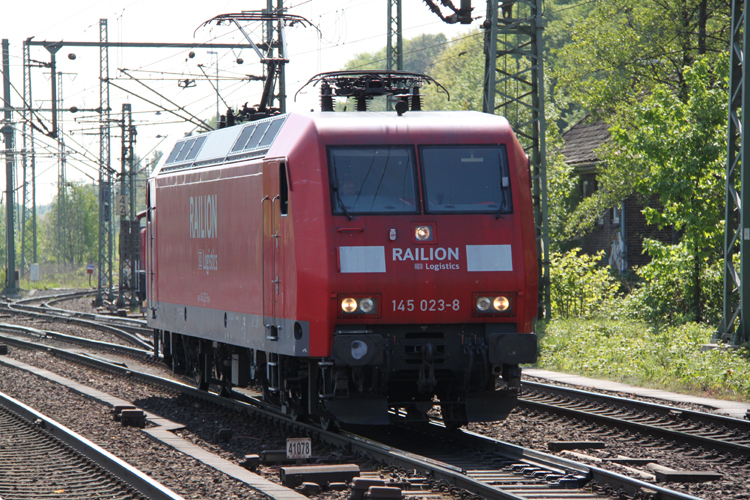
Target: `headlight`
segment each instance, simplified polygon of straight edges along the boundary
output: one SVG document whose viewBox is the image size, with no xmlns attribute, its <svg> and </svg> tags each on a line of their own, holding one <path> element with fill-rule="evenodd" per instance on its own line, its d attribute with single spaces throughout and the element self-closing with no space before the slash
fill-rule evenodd
<svg viewBox="0 0 750 500">
<path fill-rule="evenodd" d="M 488 311 L 491 305 L 491 300 L 487 297 L 479 297 L 476 302 L 477 308 L 480 311 L 484 311 L 482 312 Z"/>
<path fill-rule="evenodd" d="M 357 302 L 355 299 L 351 298 L 346 298 L 342 300 L 341 306 L 343 311 L 347 313 L 352 313 L 356 311 L 357 307 Z"/>
<path fill-rule="evenodd" d="M 472 314 L 476 317 L 501 316 L 512 316 L 516 314 L 517 293 L 513 292 L 480 292 L 473 294 L 473 299 L 475 304 L 475 308 Z"/>
<path fill-rule="evenodd" d="M 510 302 L 507 297 L 503 296 L 494 297 L 493 304 L 494 309 L 500 312 L 504 312 L 508 310 L 510 306 Z"/>
<path fill-rule="evenodd" d="M 342 318 L 348 317 L 371 316 L 378 317 L 378 308 L 379 294 L 348 294 L 339 296 L 339 302 L 341 309 L 338 316 Z"/>
<path fill-rule="evenodd" d="M 365 298 L 360 300 L 359 305 L 361 311 L 365 313 L 369 313 L 373 310 L 374 304 L 373 300 L 369 298 Z"/>
<path fill-rule="evenodd" d="M 430 226 L 416 226 L 415 229 L 415 236 L 417 240 L 422 241 L 428 241 L 432 239 L 432 232 Z"/>
</svg>

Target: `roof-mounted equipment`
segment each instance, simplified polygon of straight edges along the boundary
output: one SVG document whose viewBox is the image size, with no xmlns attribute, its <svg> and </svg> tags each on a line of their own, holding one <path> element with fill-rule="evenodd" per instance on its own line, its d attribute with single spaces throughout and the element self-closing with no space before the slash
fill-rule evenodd
<svg viewBox="0 0 750 500">
<path fill-rule="evenodd" d="M 322 73 L 313 76 L 295 95 L 295 100 L 298 93 L 308 85 L 317 86 L 320 82 L 321 111 L 334 111 L 334 97 L 355 98 L 357 105 L 357 111 L 367 111 L 367 101 L 379 96 L 394 96 L 407 105 L 397 104 L 396 108 L 400 115 L 407 110 L 410 103 L 412 112 L 421 110 L 421 101 L 420 88 L 425 84 L 435 84 L 447 94 L 447 90 L 430 76 L 419 73 L 403 71 L 371 70 L 360 71 L 338 71 Z"/>
<path fill-rule="evenodd" d="M 279 30 L 279 37 L 278 46 L 282 57 L 271 57 L 273 49 L 277 44 L 273 43 L 256 45 L 240 24 L 240 22 L 282 22 L 288 26 L 293 26 L 297 24 L 307 27 L 311 26 L 317 29 L 310 21 L 301 16 L 286 13 L 283 9 L 274 11 L 245 11 L 218 15 L 202 23 L 195 31 L 214 22 L 218 25 L 233 23 L 246 39 L 257 55 L 262 63 L 266 65 L 266 73 L 263 93 L 259 104 L 254 107 L 243 106 L 236 115 L 230 108 L 223 120 L 224 126 L 240 122 L 257 120 L 279 114 L 281 109 L 269 107 L 272 97 L 274 85 L 282 66 L 290 61 L 285 57 L 287 53 L 286 42 L 282 29 Z M 266 50 L 265 55 L 260 49 Z"/>
</svg>

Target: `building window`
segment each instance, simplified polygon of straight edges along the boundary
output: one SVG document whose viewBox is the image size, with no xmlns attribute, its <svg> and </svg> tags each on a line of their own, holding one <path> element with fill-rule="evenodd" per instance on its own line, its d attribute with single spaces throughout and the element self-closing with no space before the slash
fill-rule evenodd
<svg viewBox="0 0 750 500">
<path fill-rule="evenodd" d="M 620 223 L 621 213 L 621 208 L 619 207 L 614 207 L 612 210 L 612 223 L 614 224 L 618 224 Z"/>
</svg>

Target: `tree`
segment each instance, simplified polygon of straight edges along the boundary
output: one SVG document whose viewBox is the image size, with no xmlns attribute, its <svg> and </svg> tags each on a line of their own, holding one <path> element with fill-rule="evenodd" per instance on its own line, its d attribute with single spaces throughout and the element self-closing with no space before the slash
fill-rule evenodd
<svg viewBox="0 0 750 500">
<path fill-rule="evenodd" d="M 444 92 L 433 85 L 425 88 L 425 108 L 435 110 L 482 110 L 482 105 L 484 70 L 483 34 L 477 29 L 459 37 L 454 38 L 436 62 L 432 71 L 432 76 L 447 89 L 450 95 L 450 101 Z"/>
<path fill-rule="evenodd" d="M 404 70 L 419 73 L 427 73 L 441 55 L 448 41 L 443 33 L 437 34 L 425 34 L 403 41 L 403 56 Z M 356 70 L 385 69 L 387 65 L 386 50 L 385 47 L 376 52 L 356 54 L 353 59 L 346 63 L 344 70 Z"/>
<path fill-rule="evenodd" d="M 554 99 L 561 109 L 579 106 L 592 113 L 594 119 L 605 119 L 612 126 L 628 131 L 634 128 L 632 111 L 658 90 L 661 94 L 670 93 L 682 103 L 687 102 L 690 91 L 685 71 L 703 54 L 715 60 L 728 45 L 729 3 L 723 0 L 602 0 L 593 3 L 587 16 L 565 21 L 572 33 L 571 42 L 555 51 L 552 76 L 557 82 Z M 622 145 L 603 145 L 598 157 L 613 160 L 600 167 L 597 173 L 598 192 L 582 201 L 570 216 L 564 237 L 568 240 L 578 238 L 593 229 L 595 221 L 606 211 L 620 204 L 622 200 L 638 191 L 649 199 L 651 194 L 634 185 L 639 176 L 633 174 L 632 165 L 619 163 L 618 158 L 628 153 L 621 151 Z"/>
<path fill-rule="evenodd" d="M 58 194 L 52 202 L 52 208 L 41 223 L 40 241 L 41 253 L 48 260 L 56 260 L 60 263 L 70 263 L 76 265 L 82 265 L 96 260 L 98 245 L 98 200 L 95 186 L 79 182 L 71 182 L 66 191 L 66 221 L 57 221 L 58 215 L 57 206 L 59 202 Z M 58 226 L 63 228 L 63 242 L 58 241 Z"/>
<path fill-rule="evenodd" d="M 725 50 L 728 45 L 730 20 L 729 3 L 724 0 L 602 0 L 592 3 L 593 7 L 586 17 L 582 17 L 571 23 L 572 41 L 557 51 L 559 58 L 552 75 L 560 81 L 559 90 L 571 100 L 581 104 L 585 109 L 608 116 L 627 106 L 636 104 L 657 85 L 665 86 L 684 99 L 686 88 L 685 68 L 690 66 L 702 54 L 717 54 Z"/>
<path fill-rule="evenodd" d="M 628 172 L 635 191 L 646 197 L 656 193 L 663 209 L 646 208 L 644 213 L 648 222 L 662 227 L 671 226 L 681 232 L 681 238 L 695 261 L 693 291 L 696 320 L 701 320 L 701 268 L 722 254 L 723 246 L 723 230 L 725 183 L 726 126 L 728 99 L 728 58 L 726 53 L 718 57 L 702 57 L 683 71 L 685 90 L 678 95 L 670 85 L 656 85 L 651 94 L 627 111 L 622 111 L 619 119 L 611 129 L 614 145 L 608 151 L 607 162 L 609 171 Z"/>
</svg>

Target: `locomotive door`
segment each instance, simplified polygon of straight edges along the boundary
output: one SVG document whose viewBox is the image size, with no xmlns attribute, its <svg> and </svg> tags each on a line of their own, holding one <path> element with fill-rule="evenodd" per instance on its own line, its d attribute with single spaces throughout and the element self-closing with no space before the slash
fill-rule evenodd
<svg viewBox="0 0 750 500">
<path fill-rule="evenodd" d="M 278 341 L 280 336 L 284 336 L 283 313 L 284 291 L 284 230 L 288 204 L 288 189 L 286 171 L 286 162 L 279 160 L 273 160 L 263 163 L 263 188 L 264 196 L 261 201 L 263 222 L 263 317 L 267 340 Z"/>
<path fill-rule="evenodd" d="M 156 209 L 152 193 L 155 189 L 155 181 L 148 180 L 146 194 L 148 204 L 146 220 L 146 248 L 141 250 L 145 253 L 146 283 L 146 294 L 147 306 L 154 318 L 156 316 L 155 301 L 157 297 L 156 265 L 155 244 L 155 227 Z"/>
</svg>

